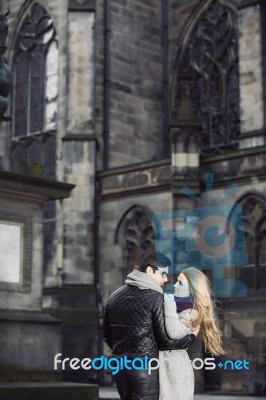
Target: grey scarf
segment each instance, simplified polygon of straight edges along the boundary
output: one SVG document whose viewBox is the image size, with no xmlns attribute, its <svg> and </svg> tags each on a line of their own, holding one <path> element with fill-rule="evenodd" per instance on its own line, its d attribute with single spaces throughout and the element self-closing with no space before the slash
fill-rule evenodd
<svg viewBox="0 0 266 400">
<path fill-rule="evenodd" d="M 140 289 L 145 290 L 150 289 L 163 293 L 162 289 L 156 281 L 151 277 L 145 273 L 139 271 L 135 269 L 130 273 L 129 273 L 125 282 L 128 285 L 136 286 Z"/>
</svg>

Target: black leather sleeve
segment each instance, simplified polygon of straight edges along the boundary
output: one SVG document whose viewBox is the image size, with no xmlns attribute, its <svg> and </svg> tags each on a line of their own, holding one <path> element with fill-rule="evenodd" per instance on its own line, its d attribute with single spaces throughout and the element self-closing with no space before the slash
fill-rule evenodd
<svg viewBox="0 0 266 400">
<path fill-rule="evenodd" d="M 181 339 L 175 340 L 170 339 L 167 335 L 165 328 L 164 317 L 163 296 L 159 292 L 154 302 L 153 307 L 153 326 L 154 334 L 158 347 L 159 351 L 172 350 L 187 349 L 195 340 L 195 335 L 193 334 L 188 335 Z"/>
<path fill-rule="evenodd" d="M 109 318 L 108 305 L 108 303 L 105 310 L 104 319 L 104 340 L 112 350 L 113 347 L 112 332 L 110 321 Z"/>
</svg>

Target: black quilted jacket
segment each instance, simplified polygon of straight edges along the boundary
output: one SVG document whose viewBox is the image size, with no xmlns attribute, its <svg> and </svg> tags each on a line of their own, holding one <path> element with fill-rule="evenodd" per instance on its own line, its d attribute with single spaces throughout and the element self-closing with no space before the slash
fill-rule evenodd
<svg viewBox="0 0 266 400">
<path fill-rule="evenodd" d="M 125 355 L 130 359 L 137 357 L 143 358 L 145 356 L 152 358 L 158 358 L 158 350 L 186 349 L 195 340 L 195 336 L 192 334 L 178 340 L 173 340 L 169 339 L 165 331 L 164 320 L 163 294 L 152 289 L 142 290 L 135 286 L 126 285 L 113 293 L 108 302 L 105 313 L 104 324 L 104 339 L 109 346 L 113 351 L 113 355 L 119 358 Z"/>
</svg>

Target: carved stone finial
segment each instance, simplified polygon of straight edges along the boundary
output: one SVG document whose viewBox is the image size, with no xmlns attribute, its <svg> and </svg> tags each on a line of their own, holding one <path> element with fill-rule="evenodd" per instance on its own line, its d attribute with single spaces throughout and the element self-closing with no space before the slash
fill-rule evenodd
<svg viewBox="0 0 266 400">
<path fill-rule="evenodd" d="M 5 56 L 6 48 L 6 40 L 8 32 L 8 25 L 7 18 L 9 14 L 9 10 L 5 13 L 0 14 L 0 120 L 6 119 L 4 115 L 9 103 L 7 99 L 11 89 L 11 73 L 8 67 L 7 62 Z"/>
</svg>

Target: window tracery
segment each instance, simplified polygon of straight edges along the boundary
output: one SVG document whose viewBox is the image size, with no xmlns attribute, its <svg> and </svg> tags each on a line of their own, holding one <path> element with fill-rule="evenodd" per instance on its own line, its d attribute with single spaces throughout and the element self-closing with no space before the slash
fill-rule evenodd
<svg viewBox="0 0 266 400">
<path fill-rule="evenodd" d="M 201 127 L 201 138 L 202 152 L 208 154 L 214 151 L 222 152 L 230 146 L 234 148 L 237 147 L 237 141 L 240 131 L 239 100 L 238 42 L 238 29 L 237 12 L 233 7 L 225 2 L 217 0 L 212 0 L 204 10 L 195 24 L 188 38 L 180 66 L 179 71 L 187 71 L 192 79 L 190 90 L 191 98 L 194 104 Z"/>
<path fill-rule="evenodd" d="M 116 231 L 115 242 L 120 242 L 122 247 L 124 263 L 124 279 L 130 271 L 131 272 L 135 265 L 139 265 L 140 259 L 146 254 L 155 251 L 154 234 L 151 216 L 152 215 L 150 211 L 144 207 L 137 205 L 130 208 L 121 218 Z"/>
<path fill-rule="evenodd" d="M 245 282 L 249 289 L 259 289 L 266 288 L 266 200 L 263 195 L 252 193 L 248 193 L 239 200 L 242 205 L 244 223 L 244 227 L 249 261 L 248 265 L 241 267 L 239 278 Z M 239 229 L 238 225 L 236 229 Z"/>
<path fill-rule="evenodd" d="M 19 29 L 15 42 L 13 65 L 13 77 L 14 81 L 13 100 L 13 136 L 18 137 L 23 137 L 45 131 L 56 129 L 58 86 L 58 50 L 56 32 L 52 19 L 44 8 L 39 3 L 34 3 L 28 12 Z"/>
</svg>

